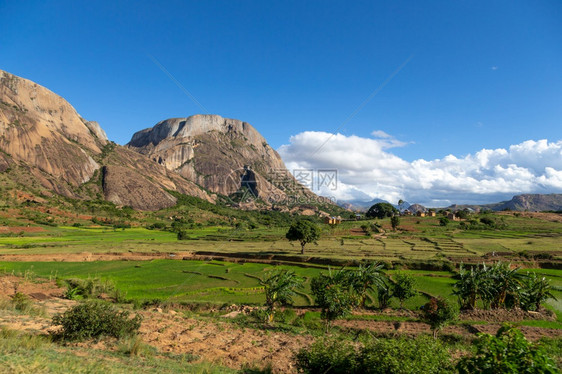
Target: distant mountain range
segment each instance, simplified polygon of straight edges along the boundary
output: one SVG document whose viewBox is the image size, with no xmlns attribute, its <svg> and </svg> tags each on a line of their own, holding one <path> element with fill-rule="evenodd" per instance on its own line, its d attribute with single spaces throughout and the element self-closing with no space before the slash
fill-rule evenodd
<svg viewBox="0 0 562 374">
<path fill-rule="evenodd" d="M 449 208 L 453 210 L 458 210 L 466 208 L 477 209 L 488 209 L 494 211 L 510 210 L 515 211 L 562 211 L 562 194 L 524 194 L 515 196 L 510 200 L 496 203 L 479 205 L 451 205 Z"/>
<path fill-rule="evenodd" d="M 472 204 L 460 205 L 454 204 L 446 208 L 454 211 L 469 208 L 475 210 L 485 210 L 500 211 L 504 210 L 521 211 L 562 211 L 562 194 L 523 194 L 514 196 L 511 200 L 496 203 L 476 205 Z M 380 202 L 388 202 L 381 199 L 374 199 L 369 201 L 359 201 L 355 200 L 343 201 L 338 201 L 338 204 L 344 208 L 359 211 L 366 211 L 373 205 Z M 419 204 L 410 204 L 406 202 L 401 208 L 415 211 L 426 210 L 426 207 Z M 394 206 L 398 208 L 395 204 Z"/>
<path fill-rule="evenodd" d="M 375 204 L 383 202 L 384 203 L 389 203 L 388 201 L 381 199 L 374 199 L 369 201 L 357 200 L 339 200 L 337 204 L 344 208 L 355 211 L 365 211 Z M 392 204 L 395 208 L 400 209 L 407 209 L 412 205 L 405 201 L 400 208 L 397 204 Z"/>
</svg>

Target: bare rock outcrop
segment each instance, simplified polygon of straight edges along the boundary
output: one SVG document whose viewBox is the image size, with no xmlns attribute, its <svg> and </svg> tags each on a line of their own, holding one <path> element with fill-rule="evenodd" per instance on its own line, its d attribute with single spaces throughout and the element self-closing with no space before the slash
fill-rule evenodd
<svg viewBox="0 0 562 374">
<path fill-rule="evenodd" d="M 0 172 L 7 173 L 17 184 L 30 187 L 39 192 L 47 194 L 51 192 L 74 198 L 90 199 L 100 195 L 118 205 L 128 205 L 140 210 L 156 210 L 174 205 L 176 200 L 167 190 L 175 191 L 199 197 L 209 201 L 214 201 L 201 187 L 138 153 L 109 141 L 106 134 L 98 123 L 83 119 L 67 101 L 44 87 L 25 79 L 0 70 Z"/>
<path fill-rule="evenodd" d="M 100 166 L 91 156 L 100 153 L 102 144 L 92 137 L 91 132 L 71 105 L 64 99 L 45 88 L 26 79 L 21 78 L 0 70 L 0 149 L 11 156 L 14 161 L 21 161 L 33 165 L 43 171 L 74 186 L 77 186 L 90 180 L 94 173 Z"/>
<path fill-rule="evenodd" d="M 266 202 L 286 201 L 288 194 L 300 196 L 315 196 L 310 191 L 299 185 L 288 171 L 278 153 L 270 147 L 263 136 L 251 125 L 240 120 L 224 118 L 217 115 L 196 115 L 186 118 L 174 118 L 161 121 L 153 127 L 135 133 L 127 147 L 149 157 L 156 162 L 213 192 L 228 196 L 244 190 Z"/>
</svg>

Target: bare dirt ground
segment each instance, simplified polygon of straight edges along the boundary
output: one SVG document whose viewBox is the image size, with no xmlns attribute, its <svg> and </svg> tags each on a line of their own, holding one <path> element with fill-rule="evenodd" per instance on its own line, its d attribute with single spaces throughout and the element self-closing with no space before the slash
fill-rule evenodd
<svg viewBox="0 0 562 374">
<path fill-rule="evenodd" d="M 7 233 L 17 233 L 24 232 L 26 233 L 41 232 L 45 231 L 45 229 L 41 227 L 35 226 L 0 226 L 0 233 L 4 234 Z"/>
<path fill-rule="evenodd" d="M 310 337 L 294 335 L 273 331 L 242 328 L 231 323 L 218 321 L 201 320 L 192 318 L 186 318 L 172 311 L 164 312 L 144 311 L 143 315 L 144 319 L 140 332 L 144 341 L 164 352 L 189 353 L 196 355 L 207 361 L 238 369 L 244 367 L 262 367 L 268 364 L 277 372 L 284 373 L 295 372 L 292 359 L 295 352 L 310 343 Z"/>
<path fill-rule="evenodd" d="M 246 328 L 231 322 L 224 318 L 201 317 L 173 309 L 167 310 L 155 308 L 138 312 L 144 316 L 139 335 L 145 343 L 157 348 L 162 352 L 196 355 L 202 361 L 211 362 L 237 369 L 245 367 L 263 367 L 270 364 L 275 373 L 294 373 L 293 358 L 295 352 L 313 342 L 314 338 L 310 336 L 285 333 L 273 330 Z M 0 310 L 0 325 L 15 330 L 22 330 L 30 333 L 47 334 L 55 329 L 51 324 L 51 319 L 54 314 L 61 313 L 77 303 L 74 301 L 62 299 L 63 290 L 52 281 L 30 280 L 10 275 L 0 276 L 0 302 L 9 300 L 16 290 L 29 296 L 35 307 L 42 311 L 39 315 L 31 316 L 9 310 Z M 343 320 L 334 322 L 336 326 L 357 330 L 367 330 L 382 334 L 414 336 L 423 333 L 430 333 L 429 325 L 419 322 L 402 322 L 363 320 Z M 476 312 L 460 318 L 478 321 L 491 321 L 487 324 L 478 323 L 450 326 L 444 329 L 443 334 L 456 334 L 469 338 L 474 337 L 476 333 L 482 332 L 494 334 L 501 325 L 497 320 L 529 318 L 517 311 L 512 317 L 506 315 L 507 311 L 494 312 L 484 311 L 482 313 Z M 542 337 L 561 337 L 561 330 L 522 326 L 521 329 L 528 339 L 536 340 Z M 379 312 L 362 311 L 361 314 L 380 315 L 415 318 L 415 312 L 404 310 L 389 310 Z M 104 347 L 103 343 L 91 343 L 97 348 Z M 109 343 L 105 347 L 112 349 Z"/>
</svg>

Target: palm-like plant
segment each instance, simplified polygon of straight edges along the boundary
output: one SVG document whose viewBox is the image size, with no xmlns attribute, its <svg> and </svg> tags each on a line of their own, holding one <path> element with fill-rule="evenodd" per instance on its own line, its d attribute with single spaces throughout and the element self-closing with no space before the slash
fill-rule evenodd
<svg viewBox="0 0 562 374">
<path fill-rule="evenodd" d="M 392 297 L 392 288 L 387 282 L 383 281 L 383 283 L 379 285 L 377 285 L 377 299 L 379 306 L 380 309 L 385 309 L 389 307 L 390 305 L 390 301 Z"/>
<path fill-rule="evenodd" d="M 522 282 L 524 275 L 518 273 L 519 267 L 511 268 L 510 264 L 506 263 L 498 262 L 489 269 L 488 277 L 490 281 L 491 304 L 492 308 L 506 307 L 506 301 L 509 300 L 511 305 L 509 306 L 519 306 L 520 296 L 523 284 Z"/>
<path fill-rule="evenodd" d="M 383 286 L 385 285 L 383 269 L 384 265 L 378 262 L 374 262 L 366 266 L 362 264 L 354 271 L 349 271 L 349 280 L 352 286 L 357 293 L 359 298 L 359 306 L 364 307 L 367 296 L 367 292 Z"/>
<path fill-rule="evenodd" d="M 292 304 L 293 298 L 296 294 L 295 290 L 303 287 L 304 280 L 296 275 L 293 271 L 276 269 L 270 272 L 267 277 L 261 280 L 260 284 L 264 287 L 266 299 L 266 303 L 268 315 L 268 320 L 271 324 L 273 320 L 275 305 L 283 305 Z"/>
<path fill-rule="evenodd" d="M 524 284 L 525 286 L 521 295 L 521 305 L 524 310 L 539 310 L 541 303 L 550 298 L 556 299 L 551 292 L 551 288 L 550 281 L 544 277 L 539 277 L 536 273 L 532 272 L 527 274 L 524 280 Z"/>
<path fill-rule="evenodd" d="M 488 289 L 486 284 L 487 280 L 485 275 L 487 271 L 485 263 L 482 268 L 471 267 L 470 270 L 466 270 L 461 263 L 459 270 L 458 277 L 458 281 L 455 283 L 453 292 L 458 298 L 461 309 L 475 309 L 478 298 L 487 297 Z"/>
</svg>

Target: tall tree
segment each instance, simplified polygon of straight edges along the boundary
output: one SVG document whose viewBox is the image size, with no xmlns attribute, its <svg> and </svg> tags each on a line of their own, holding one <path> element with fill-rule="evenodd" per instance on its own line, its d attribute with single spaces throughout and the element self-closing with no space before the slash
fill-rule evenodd
<svg viewBox="0 0 562 374">
<path fill-rule="evenodd" d="M 312 222 L 304 220 L 300 220 L 293 223 L 286 234 L 286 238 L 290 241 L 299 241 L 301 245 L 301 254 L 304 254 L 305 245 L 308 243 L 315 242 L 320 238 L 321 229 L 317 225 Z"/>
<path fill-rule="evenodd" d="M 387 217 L 391 217 L 399 212 L 395 207 L 388 203 L 380 202 L 370 207 L 366 214 L 367 217 L 372 218 L 377 218 L 381 219 Z"/>
</svg>

